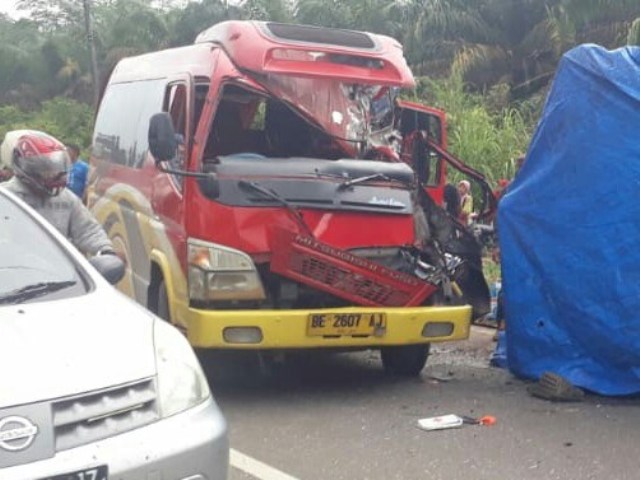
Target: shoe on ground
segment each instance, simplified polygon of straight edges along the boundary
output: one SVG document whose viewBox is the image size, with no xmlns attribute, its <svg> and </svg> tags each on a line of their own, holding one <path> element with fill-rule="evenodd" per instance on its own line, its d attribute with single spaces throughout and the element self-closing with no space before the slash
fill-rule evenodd
<svg viewBox="0 0 640 480">
<path fill-rule="evenodd" d="M 533 396 L 551 401 L 566 402 L 571 402 L 582 401 L 584 397 L 584 391 L 574 386 L 561 376 L 551 372 L 544 372 L 538 381 L 534 384 L 529 386 L 527 390 Z"/>
</svg>

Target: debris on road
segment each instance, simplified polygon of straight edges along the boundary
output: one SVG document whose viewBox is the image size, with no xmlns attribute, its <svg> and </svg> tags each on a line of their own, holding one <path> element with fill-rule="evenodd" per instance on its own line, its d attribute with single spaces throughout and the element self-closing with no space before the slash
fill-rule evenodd
<svg viewBox="0 0 640 480">
<path fill-rule="evenodd" d="M 455 378 L 454 377 L 453 372 L 449 371 L 450 372 L 442 373 L 438 372 L 434 372 L 428 375 L 427 378 L 436 382 L 448 382 Z"/>
<path fill-rule="evenodd" d="M 490 415 L 486 415 L 479 418 L 476 418 L 465 416 L 462 417 L 465 424 L 491 426 L 496 425 L 497 421 L 496 417 Z"/>
<path fill-rule="evenodd" d="M 418 424 L 419 428 L 429 431 L 432 430 L 438 430 L 452 428 L 456 428 L 462 426 L 464 422 L 463 418 L 457 415 L 453 414 L 446 415 L 426 418 L 418 420 Z"/>
<path fill-rule="evenodd" d="M 460 416 L 453 414 L 425 418 L 418 420 L 418 427 L 426 431 L 454 428 L 458 428 L 465 424 L 470 425 L 478 425 L 491 426 L 497 424 L 497 419 L 493 416 L 487 415 L 477 418 L 466 416 Z"/>
</svg>

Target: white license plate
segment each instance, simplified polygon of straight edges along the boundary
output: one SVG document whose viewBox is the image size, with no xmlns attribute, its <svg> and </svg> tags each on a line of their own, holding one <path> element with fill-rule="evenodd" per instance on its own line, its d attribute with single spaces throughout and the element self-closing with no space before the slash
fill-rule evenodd
<svg viewBox="0 0 640 480">
<path fill-rule="evenodd" d="M 60 474 L 40 479 L 38 480 L 108 480 L 108 468 L 105 464 L 99 466 L 85 469 L 67 473 Z"/>
<path fill-rule="evenodd" d="M 359 312 L 354 312 L 350 313 L 314 313 L 309 315 L 307 326 L 307 335 L 312 336 L 370 336 L 372 335 L 379 336 L 383 334 L 386 328 L 386 315 L 383 313 Z"/>
</svg>

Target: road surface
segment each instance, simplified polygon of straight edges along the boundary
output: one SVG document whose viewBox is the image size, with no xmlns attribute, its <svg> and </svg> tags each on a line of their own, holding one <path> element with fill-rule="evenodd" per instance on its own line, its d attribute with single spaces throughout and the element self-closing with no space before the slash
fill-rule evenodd
<svg viewBox="0 0 640 480">
<path fill-rule="evenodd" d="M 229 422 L 232 453 L 231 480 L 259 478 L 263 480 L 320 479 L 466 479 L 563 479 L 639 479 L 637 454 L 640 441 L 640 410 L 637 399 L 609 399 L 590 395 L 582 403 L 551 403 L 531 397 L 526 392 L 526 384 L 502 370 L 488 367 L 487 360 L 494 345 L 491 330 L 475 327 L 470 341 L 442 345 L 435 348 L 420 378 L 404 379 L 383 373 L 377 353 L 365 352 L 298 359 L 288 362 L 266 375 L 256 370 L 253 360 L 218 359 L 207 367 L 214 394 Z M 495 427 L 468 425 L 455 429 L 427 432 L 417 428 L 417 419 L 450 413 L 475 417 L 491 414 L 498 419 Z"/>
</svg>

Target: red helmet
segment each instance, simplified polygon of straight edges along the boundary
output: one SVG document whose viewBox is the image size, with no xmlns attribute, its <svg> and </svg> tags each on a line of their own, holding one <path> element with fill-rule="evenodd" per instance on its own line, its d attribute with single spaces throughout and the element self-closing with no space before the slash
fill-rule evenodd
<svg viewBox="0 0 640 480">
<path fill-rule="evenodd" d="M 67 172 L 70 164 L 69 156 L 64 145 L 56 139 L 46 134 L 39 132 L 32 132 L 21 136 L 17 141 L 13 153 L 13 167 L 15 175 L 26 183 L 37 192 L 51 196 L 56 196 L 65 188 Z"/>
</svg>

